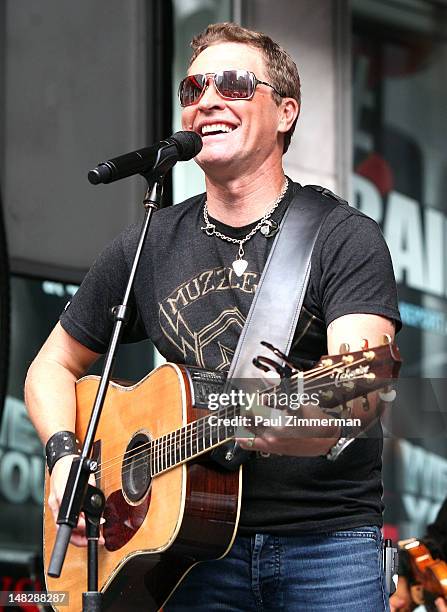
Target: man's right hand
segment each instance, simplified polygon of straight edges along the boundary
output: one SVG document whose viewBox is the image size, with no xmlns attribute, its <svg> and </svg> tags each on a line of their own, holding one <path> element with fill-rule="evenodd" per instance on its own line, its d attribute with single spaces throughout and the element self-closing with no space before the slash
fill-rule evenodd
<svg viewBox="0 0 447 612">
<path fill-rule="evenodd" d="M 79 455 L 67 455 L 58 460 L 54 466 L 51 476 L 50 483 L 50 491 L 48 499 L 48 505 L 52 512 L 55 523 L 58 516 L 60 506 L 65 489 L 73 459 Z M 73 529 L 70 542 L 76 546 L 87 546 L 87 539 L 85 533 L 85 520 L 84 513 L 81 513 L 79 519 L 77 527 Z M 92 474 L 89 479 L 90 484 L 95 485 L 95 479 Z M 101 534 L 98 544 L 104 544 L 104 539 Z"/>
</svg>

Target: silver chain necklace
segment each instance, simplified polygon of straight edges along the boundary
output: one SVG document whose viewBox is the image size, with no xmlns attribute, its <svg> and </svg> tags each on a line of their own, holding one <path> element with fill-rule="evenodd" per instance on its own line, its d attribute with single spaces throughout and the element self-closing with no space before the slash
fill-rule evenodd
<svg viewBox="0 0 447 612">
<path fill-rule="evenodd" d="M 232 263 L 232 267 L 237 276 L 241 276 L 245 271 L 248 265 L 248 261 L 243 258 L 245 253 L 243 245 L 247 242 L 260 230 L 265 235 L 269 233 L 270 225 L 269 219 L 282 200 L 288 188 L 288 180 L 287 176 L 282 189 L 275 201 L 256 225 L 244 238 L 238 239 L 230 237 L 216 230 L 216 226 L 209 221 L 207 202 L 206 200 L 203 210 L 203 217 L 206 225 L 200 228 L 209 236 L 215 236 L 225 241 L 235 244 L 239 244 L 237 257 Z"/>
</svg>

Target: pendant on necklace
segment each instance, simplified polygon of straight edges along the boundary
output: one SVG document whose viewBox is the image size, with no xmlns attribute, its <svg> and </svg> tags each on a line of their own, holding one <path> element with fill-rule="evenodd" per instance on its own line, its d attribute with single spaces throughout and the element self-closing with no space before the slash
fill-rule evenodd
<svg viewBox="0 0 447 612">
<path fill-rule="evenodd" d="M 245 259 L 236 259 L 236 260 L 232 262 L 232 267 L 237 276 L 240 277 L 245 271 L 247 269 L 248 263 Z"/>
<path fill-rule="evenodd" d="M 260 232 L 267 238 L 273 237 L 277 232 L 279 228 L 278 223 L 273 220 L 269 219 L 267 219 L 261 227 Z"/>
</svg>

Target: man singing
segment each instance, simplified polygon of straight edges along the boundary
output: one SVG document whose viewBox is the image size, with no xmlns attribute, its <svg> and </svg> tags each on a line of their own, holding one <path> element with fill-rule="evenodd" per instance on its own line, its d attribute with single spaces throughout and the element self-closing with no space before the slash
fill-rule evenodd
<svg viewBox="0 0 447 612">
<path fill-rule="evenodd" d="M 288 54 L 266 35 L 227 23 L 211 25 L 192 41 L 193 54 L 188 71 L 179 88 L 183 130 L 195 130 L 203 139 L 203 148 L 195 160 L 205 173 L 206 193 L 155 213 L 132 296 L 133 316 L 125 331 L 129 342 L 149 338 L 168 361 L 227 371 L 274 238 L 274 231 L 300 186 L 284 175 L 282 160 L 290 142 L 300 110 L 300 84 L 297 67 Z M 342 433 L 338 426 L 287 437 L 277 434 L 273 428 L 260 428 L 255 438 L 242 444 L 252 452 L 244 468 L 244 482 L 239 531 L 231 550 L 223 559 L 199 564 L 192 569 L 166 606 L 167 612 L 225 610 L 244 612 L 266 610 L 329 612 L 377 612 L 390 609 L 383 583 L 380 528 L 382 524 L 381 437 L 354 440 L 335 462 L 329 458 Z M 352 350 L 360 350 L 363 337 L 373 346 L 380 344 L 383 333 L 393 337 L 400 324 L 395 284 L 389 254 L 377 224 L 341 201 L 327 217 L 318 236 L 312 256 L 310 279 L 289 357 L 298 369 L 309 369 L 323 353 L 337 354 L 342 343 L 348 343 Z M 31 418 L 44 444 L 75 428 L 75 382 L 107 348 L 112 323 L 108 314 L 111 306 L 120 304 L 139 231 L 133 226 L 124 231 L 99 257 L 30 368 L 26 385 L 26 400 Z M 52 468 L 50 505 L 56 518 L 73 454 L 50 458 Z M 71 536 L 74 545 L 86 544 L 82 523 Z"/>
</svg>

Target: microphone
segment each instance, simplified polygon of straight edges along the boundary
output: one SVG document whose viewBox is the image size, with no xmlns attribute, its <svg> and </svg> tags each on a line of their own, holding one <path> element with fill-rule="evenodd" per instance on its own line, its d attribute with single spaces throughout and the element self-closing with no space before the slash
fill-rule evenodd
<svg viewBox="0 0 447 612">
<path fill-rule="evenodd" d="M 109 183 L 137 174 L 163 174 L 173 167 L 177 161 L 187 161 L 196 156 L 202 148 L 202 138 L 194 131 L 179 131 L 170 137 L 155 144 L 117 157 L 101 163 L 95 168 L 88 172 L 88 179 L 91 184 Z"/>
</svg>

